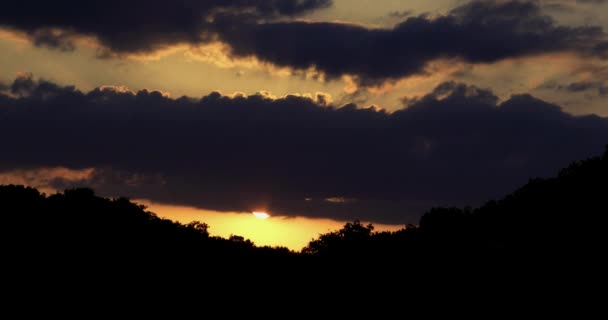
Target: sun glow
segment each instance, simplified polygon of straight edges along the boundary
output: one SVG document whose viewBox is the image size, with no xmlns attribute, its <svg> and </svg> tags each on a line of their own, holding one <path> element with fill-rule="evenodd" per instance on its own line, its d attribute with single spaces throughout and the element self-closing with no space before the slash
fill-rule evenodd
<svg viewBox="0 0 608 320">
<path fill-rule="evenodd" d="M 322 234 L 337 230 L 343 227 L 346 221 L 338 221 L 327 219 L 316 219 L 300 217 L 269 216 L 269 219 L 260 219 L 255 217 L 252 212 L 220 212 L 205 210 L 182 206 L 164 205 L 139 198 L 136 202 L 146 205 L 150 211 L 157 213 L 159 217 L 170 219 L 185 224 L 195 221 L 200 221 L 209 224 L 209 231 L 211 236 L 219 236 L 227 239 L 232 235 L 239 235 L 251 240 L 258 246 L 285 246 L 292 250 L 299 251 L 313 239 L 318 238 Z M 377 231 L 395 231 L 401 229 L 403 225 L 386 225 L 374 224 Z M 268 214 L 264 209 L 254 211 Z"/>
<path fill-rule="evenodd" d="M 261 219 L 266 219 L 270 218 L 270 215 L 268 213 L 264 212 L 252 212 L 252 213 L 256 218 Z"/>
</svg>

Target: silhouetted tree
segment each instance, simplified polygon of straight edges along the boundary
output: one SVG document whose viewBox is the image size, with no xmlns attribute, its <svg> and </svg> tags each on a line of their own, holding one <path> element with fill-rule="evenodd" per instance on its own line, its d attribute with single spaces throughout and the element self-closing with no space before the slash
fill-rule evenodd
<svg viewBox="0 0 608 320">
<path fill-rule="evenodd" d="M 359 222 L 361 221 L 353 221 L 355 222 L 345 224 L 343 228 L 337 231 L 320 235 L 319 239 L 311 241 L 302 251 L 304 254 L 308 254 L 328 256 L 332 255 L 341 256 L 351 256 L 364 253 L 364 247 L 370 239 L 374 228 L 372 224 L 364 225 Z"/>
<path fill-rule="evenodd" d="M 211 269 L 219 273 L 244 266 L 260 274 L 266 274 L 268 270 L 299 268 L 331 273 L 336 279 L 344 275 L 345 270 L 358 274 L 391 275 L 390 282 L 411 275 L 425 274 L 435 280 L 468 279 L 478 273 L 506 274 L 522 266 L 541 264 L 545 268 L 557 268 L 568 260 L 586 268 L 595 264 L 606 248 L 605 217 L 608 209 L 608 150 L 603 156 L 575 162 L 563 170 L 554 178 L 530 180 L 527 184 L 500 200 L 493 200 L 478 208 L 433 208 L 422 217 L 418 227 L 411 225 L 394 232 L 375 232 L 372 224 L 365 225 L 358 221 L 346 223 L 340 230 L 326 233 L 313 240 L 298 255 L 285 248 L 258 247 L 245 237 L 232 235 L 227 239 L 208 235 L 209 225 L 199 221 L 183 224 L 160 218 L 145 208 L 125 198 L 108 199 L 99 197 L 90 189 L 74 189 L 48 196 L 34 189 L 21 186 L 0 186 L 0 230 L 4 246 L 3 261 L 12 261 L 14 270 L 29 270 L 43 266 L 65 276 L 84 266 L 109 270 L 118 266 L 135 265 L 136 274 L 155 266 L 171 264 L 195 273 Z M 301 286 L 316 279 L 313 275 L 302 277 Z M 562 268 L 561 276 L 572 273 Z"/>
<path fill-rule="evenodd" d="M 185 226 L 192 229 L 193 229 L 199 232 L 202 236 L 207 237 L 209 236 L 209 231 L 208 233 L 209 226 L 208 224 L 198 221 L 192 221 Z"/>
</svg>

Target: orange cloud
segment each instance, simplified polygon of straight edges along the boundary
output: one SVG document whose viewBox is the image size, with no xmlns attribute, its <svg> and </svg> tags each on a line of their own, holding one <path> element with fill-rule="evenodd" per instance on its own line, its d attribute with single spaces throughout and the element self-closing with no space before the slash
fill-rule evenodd
<svg viewBox="0 0 608 320">
<path fill-rule="evenodd" d="M 28 37 L 22 32 L 13 31 L 13 30 L 4 29 L 0 28 L 0 39 L 4 39 L 9 40 L 18 44 L 21 46 L 29 46 L 30 44 Z"/>
</svg>

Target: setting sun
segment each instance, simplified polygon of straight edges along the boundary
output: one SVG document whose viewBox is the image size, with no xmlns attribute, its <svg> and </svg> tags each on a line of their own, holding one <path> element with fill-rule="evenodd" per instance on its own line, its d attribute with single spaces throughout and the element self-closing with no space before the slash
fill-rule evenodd
<svg viewBox="0 0 608 320">
<path fill-rule="evenodd" d="M 256 218 L 261 219 L 267 219 L 271 216 L 268 213 L 264 212 L 252 212 L 252 213 Z"/>
</svg>

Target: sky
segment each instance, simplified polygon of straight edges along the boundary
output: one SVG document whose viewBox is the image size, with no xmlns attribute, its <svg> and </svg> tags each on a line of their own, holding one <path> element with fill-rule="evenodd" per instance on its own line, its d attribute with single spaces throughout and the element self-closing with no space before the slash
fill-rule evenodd
<svg viewBox="0 0 608 320">
<path fill-rule="evenodd" d="M 443 0 L 433 1 L 371 0 L 129 0 L 84 1 L 61 0 L 45 3 L 21 1 L 4 4 L 0 14 L 0 182 L 32 185 L 49 193 L 77 186 L 89 186 L 105 197 L 126 196 L 144 203 L 158 215 L 184 222 L 199 220 L 209 223 L 212 235 L 240 234 L 261 245 L 282 245 L 298 250 L 315 236 L 355 219 L 376 224 L 380 230 L 392 230 L 417 221 L 424 212 L 435 206 L 476 206 L 501 197 L 533 178 L 550 176 L 573 161 L 602 153 L 608 140 L 608 0 Z M 255 219 L 253 211 L 269 212 L 271 219 Z"/>
</svg>

